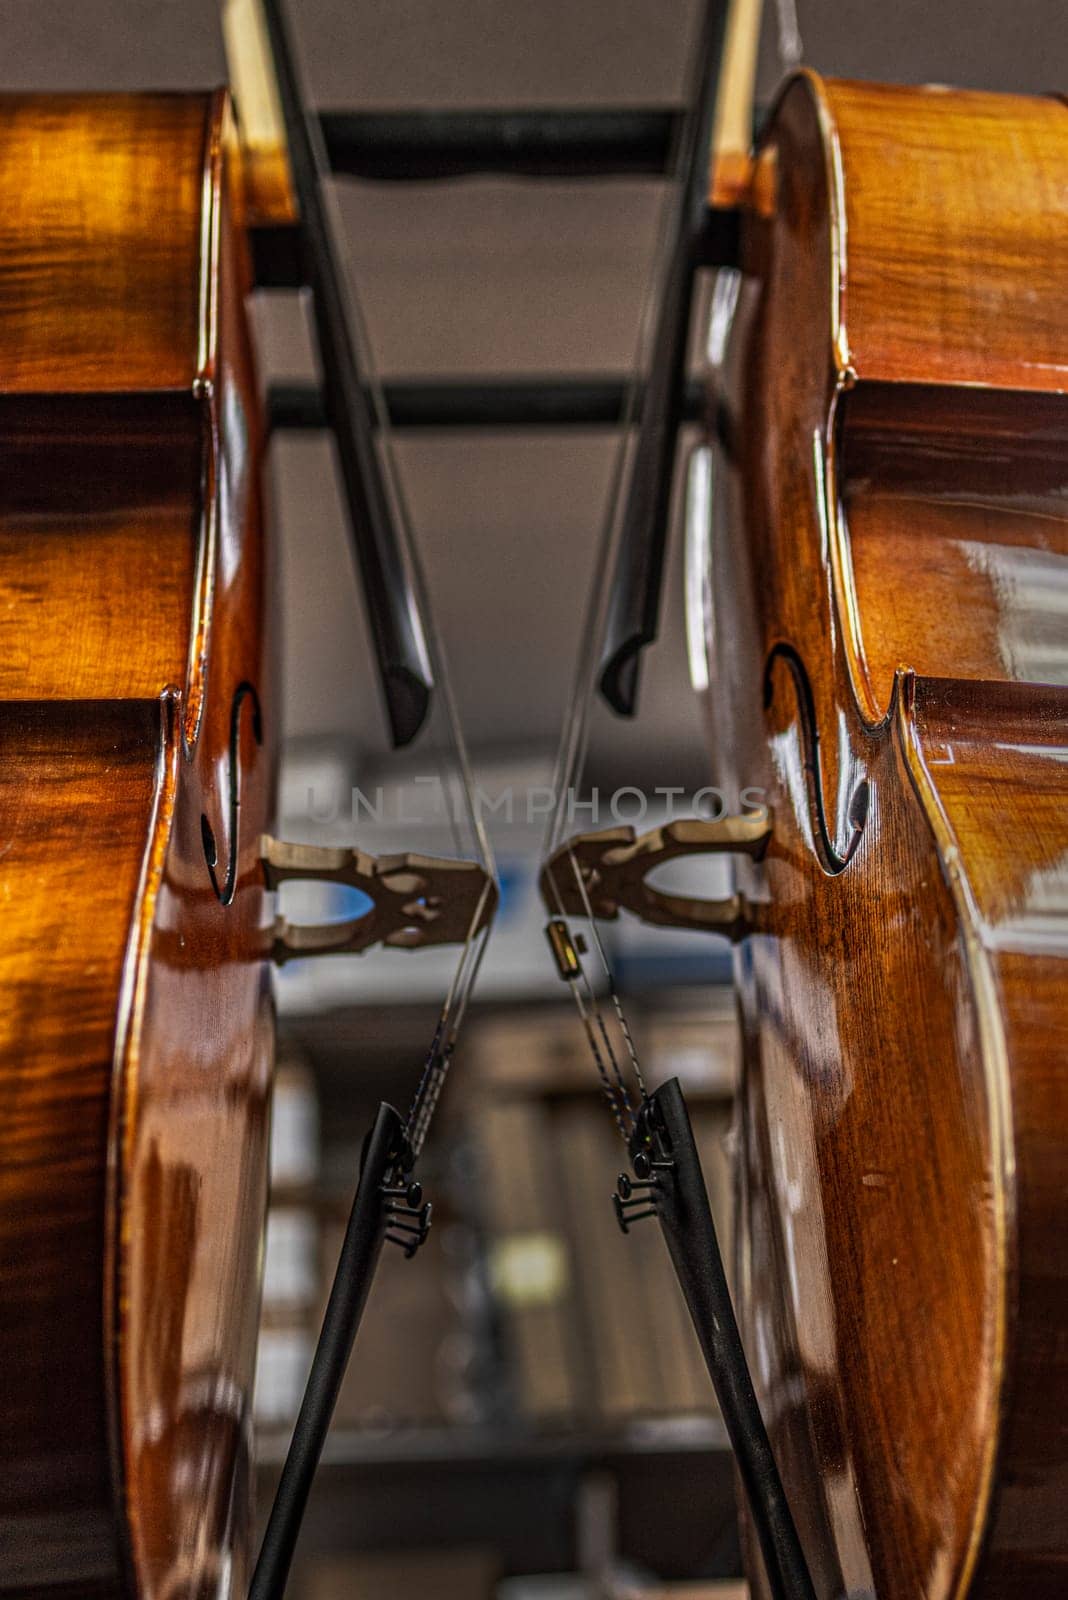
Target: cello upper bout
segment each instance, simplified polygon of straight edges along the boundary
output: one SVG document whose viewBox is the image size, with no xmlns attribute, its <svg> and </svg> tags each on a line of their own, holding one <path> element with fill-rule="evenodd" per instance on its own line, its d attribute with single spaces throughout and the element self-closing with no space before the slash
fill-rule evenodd
<svg viewBox="0 0 1068 1600">
<path fill-rule="evenodd" d="M 825 134 L 843 264 L 838 312 L 853 369 L 861 382 L 952 384 L 1051 394 L 1068 394 L 1068 284 L 1062 265 L 1068 226 L 1068 194 L 1064 182 L 1068 108 L 1058 99 L 814 79 Z"/>
<path fill-rule="evenodd" d="M 843 623 L 853 635 L 858 696 L 872 719 L 886 712 L 894 672 L 902 666 L 936 677 L 1068 684 L 1068 513 L 1063 466 L 1068 447 L 1068 283 L 1061 267 L 1068 244 L 1068 111 L 1059 100 L 831 82 L 817 86 L 830 140 L 832 188 L 840 242 L 837 342 L 851 362 L 851 384 L 838 409 L 835 471 L 844 549 L 842 581 L 854 594 Z"/>
<path fill-rule="evenodd" d="M 0 220 L 0 391 L 10 395 L 190 391 L 204 346 L 200 223 L 207 161 L 204 95 L 95 95 L 9 95 L 0 100 L 0 186 L 6 199 Z"/>
</svg>

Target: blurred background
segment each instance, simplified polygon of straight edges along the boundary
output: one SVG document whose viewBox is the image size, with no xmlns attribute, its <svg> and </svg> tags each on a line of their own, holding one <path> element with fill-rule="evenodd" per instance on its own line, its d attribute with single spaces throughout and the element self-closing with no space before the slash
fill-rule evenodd
<svg viewBox="0 0 1068 1600">
<path fill-rule="evenodd" d="M 504 384 L 588 380 L 612 393 L 630 373 L 666 182 L 654 159 L 628 175 L 337 180 L 343 229 L 380 373 L 409 411 L 395 438 L 397 461 L 498 856 L 503 892 L 500 920 L 422 1174 L 436 1210 L 430 1241 L 413 1263 L 386 1252 L 313 1498 L 291 1592 L 301 1600 L 416 1596 L 549 1600 L 598 1595 L 735 1595 L 739 1569 L 732 1468 L 706 1377 L 658 1234 L 619 1235 L 607 1203 L 621 1155 L 582 1038 L 545 949 L 536 883 L 545 812 L 529 798 L 550 781 L 619 430 L 601 416 L 581 426 L 458 426 L 441 418 L 441 385 L 464 381 L 484 399 Z M 381 953 L 287 966 L 279 983 L 281 1041 L 257 1407 L 261 1501 L 267 1505 L 300 1395 L 353 1186 L 361 1136 L 380 1097 L 407 1106 L 451 968 L 450 955 Z M 692 0 L 453 0 L 291 0 L 312 102 L 326 115 L 356 114 L 356 143 L 419 112 L 612 110 L 648 113 L 654 142 L 682 103 L 698 9 Z M 328 438 L 311 426 L 277 428 L 269 462 L 281 564 L 283 782 L 278 833 L 292 839 L 449 853 L 448 832 L 417 781 L 434 767 L 390 756 Z M 796 34 L 806 63 L 829 74 L 1038 92 L 1064 87 L 1061 0 L 903 0 L 895 6 L 828 0 L 767 0 L 757 101 L 769 100 Z M 651 1080 L 678 1073 L 688 1088 L 720 1229 L 729 1232 L 731 1103 L 738 1053 L 725 953 L 710 942 L 619 923 L 607 941 Z M 9 0 L 0 8 L 6 88 L 204 87 L 226 76 L 215 0 Z M 673 538 L 660 643 L 649 655 L 637 721 L 597 720 L 587 780 L 605 793 L 623 783 L 650 797 L 647 825 L 658 819 L 656 789 L 691 791 L 716 780 L 687 678 L 678 537 Z M 254 310 L 264 383 L 290 424 L 313 402 L 317 362 L 299 297 L 261 291 Z M 353 814 L 352 787 L 382 799 L 380 820 Z M 299 907 L 306 916 L 338 914 L 342 904 L 322 898 Z M 703 327 L 700 305 L 693 333 L 697 374 Z"/>
</svg>

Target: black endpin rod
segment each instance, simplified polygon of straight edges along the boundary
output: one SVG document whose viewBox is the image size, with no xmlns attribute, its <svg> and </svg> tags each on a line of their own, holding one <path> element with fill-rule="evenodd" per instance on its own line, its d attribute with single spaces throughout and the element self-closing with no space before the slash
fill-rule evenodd
<svg viewBox="0 0 1068 1600">
<path fill-rule="evenodd" d="M 382 1102 L 365 1142 L 358 1184 L 312 1365 L 250 1586 L 249 1600 L 282 1600 L 309 1494 L 381 1251 L 387 1222 L 383 1188 L 404 1151 L 403 1122 L 394 1107 Z"/>
<path fill-rule="evenodd" d="M 394 747 L 406 745 L 415 737 L 428 715 L 433 686 L 424 633 L 374 438 L 372 418 L 347 309 L 345 276 L 329 224 L 320 169 L 301 95 L 295 58 L 281 0 L 262 0 L 286 133 L 290 167 L 299 207 L 299 233 L 303 270 L 312 293 L 326 419 L 335 436 L 350 524 Z"/>
<path fill-rule="evenodd" d="M 656 322 L 653 362 L 646 386 L 613 570 L 598 679 L 600 691 L 611 708 L 622 716 L 635 715 L 641 650 L 656 639 L 669 520 L 675 448 L 684 402 L 686 360 L 696 266 L 707 257 L 709 160 L 727 20 L 728 0 L 707 0 L 697 56 L 698 79 L 679 160 L 682 188 L 677 228 L 671 244 Z"/>
<path fill-rule="evenodd" d="M 678 1078 L 669 1080 L 652 1094 L 639 1113 L 639 1126 L 631 1146 L 639 1176 L 647 1170 L 640 1157 L 651 1158 L 655 1187 L 655 1208 L 705 1359 L 736 1460 L 752 1522 L 759 1541 L 772 1595 L 778 1600 L 816 1600 L 816 1593 L 760 1410 L 731 1299 L 693 1131 Z M 667 1171 L 656 1172 L 657 1155 L 663 1156 Z"/>
</svg>

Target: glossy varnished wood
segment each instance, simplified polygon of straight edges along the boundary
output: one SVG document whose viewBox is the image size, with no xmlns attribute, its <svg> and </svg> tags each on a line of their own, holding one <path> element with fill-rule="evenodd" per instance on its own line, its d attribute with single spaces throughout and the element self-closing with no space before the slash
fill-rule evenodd
<svg viewBox="0 0 1068 1600">
<path fill-rule="evenodd" d="M 1065 1319 L 1068 1302 L 1068 1235 L 1062 1225 L 1068 1174 L 1068 690 L 1015 684 L 974 686 L 936 681 L 916 694 L 917 748 L 924 762 L 918 786 L 935 792 L 950 846 L 960 851 L 975 929 L 1000 1013 L 1011 1175 L 1006 1308 L 1008 1324 L 995 1481 L 977 1592 L 993 1595 L 1061 1593 L 1068 1561 L 1065 1509 L 1068 1504 L 1068 1354 L 1065 1349 Z"/>
<path fill-rule="evenodd" d="M 0 1129 L 4 1146 L 0 1172 L 0 1361 L 4 1375 L 0 1428 L 0 1513 L 4 1533 L 1 1590 L 34 1593 L 38 1585 L 82 1593 L 115 1593 L 120 1559 L 108 1449 L 108 1398 L 103 1330 L 108 1132 L 116 1005 L 157 774 L 160 726 L 158 705 L 138 700 L 119 706 L 67 701 L 0 706 L 0 813 L 4 825 L 0 883 L 5 929 L 0 958 L 5 1003 L 0 1018 Z"/>
<path fill-rule="evenodd" d="M 4 336 L 0 373 L 2 391 L 28 393 L 188 390 L 206 356 L 205 281 L 200 268 L 206 245 L 198 226 L 206 216 L 209 129 L 197 96 L 167 95 L 30 96 L 4 97 L 0 146 L 0 188 L 6 199 L 0 218 L 0 322 Z"/>
<path fill-rule="evenodd" d="M 121 396 L 105 403 L 99 395 L 44 397 L 34 403 L 21 396 L 0 396 L 0 697 L 11 699 L 99 699 L 157 697 L 162 687 L 184 681 L 196 582 L 203 441 L 201 419 L 188 394 Z"/>
<path fill-rule="evenodd" d="M 213 265 L 218 296 L 217 329 L 207 381 L 205 462 L 212 493 L 203 507 L 202 574 L 186 694 L 176 705 L 127 971 L 133 990 L 129 1028 L 121 1039 L 113 1132 L 119 1168 L 115 1294 L 125 1471 L 125 1510 L 139 1595 L 210 1594 L 228 1572 L 238 1594 L 247 1587 L 252 1504 L 251 1389 L 258 1321 L 260 1252 L 266 1204 L 266 1146 L 274 1028 L 267 965 L 273 928 L 259 860 L 259 838 L 271 823 L 275 703 L 266 608 L 269 581 L 262 541 L 260 486 L 261 435 L 243 304 L 243 240 L 229 227 L 227 190 L 217 173 L 218 253 Z M 207 872 L 203 831 L 206 818 L 216 844 L 218 884 L 224 887 L 235 851 L 232 898 L 222 905 Z M 230 832 L 231 786 L 238 784 L 238 837 Z"/>
<path fill-rule="evenodd" d="M 881 716 L 888 706 L 895 670 L 905 665 L 930 676 L 1068 684 L 1068 521 L 1064 501 L 1064 464 L 1068 456 L 1068 412 L 1062 396 L 1038 396 L 987 388 L 957 389 L 863 383 L 844 399 L 839 483 L 848 537 L 847 554 L 863 629 L 856 653 L 859 682 L 869 715 Z"/>
<path fill-rule="evenodd" d="M 0 1033 L 0 1246 L 5 1293 L 0 1302 L 0 1350 L 10 1402 L 0 1409 L 0 1593 L 196 1597 L 248 1584 L 250 1400 L 266 1175 L 266 1124 L 273 1030 L 266 979 L 267 924 L 256 840 L 269 821 L 274 722 L 260 497 L 261 438 L 243 303 L 247 277 L 222 95 L 0 101 L 6 179 L 19 191 L 0 254 L 0 345 L 10 354 L 2 385 L 0 524 L 0 773 L 4 826 L 0 884 L 6 916 L 0 970 L 17 999 Z M 214 838 L 218 883 L 233 890 L 220 900 L 205 857 L 205 824 Z M 238 838 L 230 837 L 232 785 L 240 794 Z"/>
<path fill-rule="evenodd" d="M 756 931 L 739 952 L 737 973 L 745 1040 L 738 1282 L 744 1334 L 775 1448 L 821 1597 L 871 1593 L 883 1600 L 1062 1593 L 1067 1552 L 1064 1523 L 1068 1357 L 1059 1328 L 1068 1276 L 1059 1210 L 1068 1173 L 1068 926 L 1064 888 L 1068 690 L 1058 688 L 1060 597 L 1065 557 L 1066 324 L 1060 263 L 1068 240 L 1068 114 L 1057 104 L 827 83 L 802 75 L 785 90 L 762 142 L 744 244 L 744 276 L 721 396 L 727 419 L 713 530 L 710 732 L 722 785 L 765 787 L 775 830 L 763 864 L 738 866 L 738 885 L 756 905 Z"/>
<path fill-rule="evenodd" d="M 1065 107 L 1055 99 L 1028 99 L 976 92 L 837 82 L 828 90 L 828 154 L 837 181 L 839 248 L 844 249 L 846 270 L 841 277 L 837 356 L 868 381 L 962 384 L 1062 394 L 1068 386 L 1068 360 L 1062 331 L 1068 321 L 1068 281 L 1062 267 L 1066 202 L 1063 177 Z"/>
</svg>

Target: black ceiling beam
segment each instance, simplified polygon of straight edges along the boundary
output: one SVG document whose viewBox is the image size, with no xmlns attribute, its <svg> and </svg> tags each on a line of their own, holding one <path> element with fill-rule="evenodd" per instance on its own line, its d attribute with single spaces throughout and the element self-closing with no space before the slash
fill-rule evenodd
<svg viewBox="0 0 1068 1600">
<path fill-rule="evenodd" d="M 484 174 L 553 178 L 668 175 L 682 116 L 676 107 L 541 110 L 364 112 L 324 110 L 319 118 L 331 167 L 336 175 L 383 181 L 425 181 Z M 304 281 L 296 228 L 269 226 L 252 229 L 254 280 L 261 288 L 294 288 Z M 754 125 L 758 130 L 762 116 L 758 108 Z"/>
<path fill-rule="evenodd" d="M 401 381 L 384 384 L 385 398 L 392 426 L 398 430 L 472 428 L 535 430 L 548 427 L 594 428 L 619 426 L 627 400 L 628 381 L 617 377 L 596 378 L 551 377 L 515 380 L 481 380 Z M 312 383 L 271 384 L 268 395 L 268 417 L 271 430 L 315 430 L 325 427 L 325 416 L 318 388 Z M 686 422 L 699 419 L 702 407 L 702 386 L 692 381 L 687 388 L 683 417 Z"/>
<path fill-rule="evenodd" d="M 679 108 L 657 106 L 626 108 L 547 108 L 514 110 L 363 112 L 325 109 L 319 117 L 330 165 L 336 174 L 385 181 L 421 181 L 492 173 L 547 178 L 662 175 L 670 173 L 683 113 Z M 763 113 L 757 107 L 753 131 L 758 133 Z"/>
<path fill-rule="evenodd" d="M 320 120 L 331 168 L 339 175 L 390 181 L 417 181 L 491 173 L 544 177 L 581 177 L 615 175 L 663 175 L 669 170 L 681 113 L 671 106 L 627 109 L 534 109 L 528 110 L 363 112 L 323 110 Z"/>
</svg>

